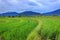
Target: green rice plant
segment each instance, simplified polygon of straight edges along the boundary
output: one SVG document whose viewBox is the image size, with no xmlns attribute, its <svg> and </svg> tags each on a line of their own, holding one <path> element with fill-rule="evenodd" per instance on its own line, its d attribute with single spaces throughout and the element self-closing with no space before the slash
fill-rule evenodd
<svg viewBox="0 0 60 40">
<path fill-rule="evenodd" d="M 0 21 L 2 20 L 6 20 L 9 21 L 5 23 L 3 22 L 4 23 L 0 22 L 0 25 L 0 39 L 3 40 L 26 40 L 27 37 L 30 32 L 37 26 L 38 22 L 35 20 L 31 20 L 27 18 L 28 19 L 24 18 L 20 18 L 19 20 L 19 18 L 13 19 L 15 18 L 11 19 L 13 18 L 10 18 L 6 19 L 1 19 Z"/>
<path fill-rule="evenodd" d="M 40 32 L 41 40 L 43 39 L 44 40 L 50 40 L 48 39 L 53 40 L 59 39 L 55 37 L 59 34 L 60 34 L 59 31 L 60 33 L 60 20 L 48 19 L 50 18 L 44 20 L 43 18 L 43 24 L 40 30 Z"/>
</svg>

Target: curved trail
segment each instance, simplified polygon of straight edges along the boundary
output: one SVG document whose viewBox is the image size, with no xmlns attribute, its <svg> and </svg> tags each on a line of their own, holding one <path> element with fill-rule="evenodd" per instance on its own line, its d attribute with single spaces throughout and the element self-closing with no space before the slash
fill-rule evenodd
<svg viewBox="0 0 60 40">
<path fill-rule="evenodd" d="M 40 40 L 41 39 L 39 34 L 38 33 L 42 25 L 42 24 L 41 20 L 37 20 L 39 23 L 37 27 L 29 34 L 27 40 Z"/>
</svg>

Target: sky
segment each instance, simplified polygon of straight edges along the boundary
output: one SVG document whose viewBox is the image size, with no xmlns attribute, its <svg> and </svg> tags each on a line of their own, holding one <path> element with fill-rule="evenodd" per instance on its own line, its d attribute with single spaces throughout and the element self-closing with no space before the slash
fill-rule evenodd
<svg viewBox="0 0 60 40">
<path fill-rule="evenodd" d="M 38 12 L 42 13 L 51 12 L 55 10 L 60 9 L 60 0 L 0 0 L 0 13 L 9 12 L 17 12 L 30 11 Z"/>
</svg>

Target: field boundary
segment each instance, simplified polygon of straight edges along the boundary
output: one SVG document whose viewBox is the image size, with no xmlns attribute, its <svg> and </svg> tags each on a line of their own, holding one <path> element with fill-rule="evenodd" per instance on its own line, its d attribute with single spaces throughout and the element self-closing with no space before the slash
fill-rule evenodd
<svg viewBox="0 0 60 40">
<path fill-rule="evenodd" d="M 37 27 L 33 30 L 32 31 L 29 35 L 28 34 L 27 40 L 40 40 L 41 39 L 39 34 L 38 33 L 42 25 L 42 24 L 41 20 L 37 20 L 38 22 L 38 23 Z"/>
</svg>

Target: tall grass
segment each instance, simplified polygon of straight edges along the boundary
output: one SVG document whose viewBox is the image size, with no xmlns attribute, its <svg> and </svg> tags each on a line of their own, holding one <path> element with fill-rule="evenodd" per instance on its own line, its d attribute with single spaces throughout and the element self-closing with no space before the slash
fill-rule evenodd
<svg viewBox="0 0 60 40">
<path fill-rule="evenodd" d="M 58 19 L 57 18 L 59 17 L 56 17 L 56 19 L 53 17 L 48 18 L 50 17 L 42 19 L 43 23 L 42 28 L 41 26 L 40 32 L 41 40 L 43 39 L 44 40 L 60 40 L 60 20 Z"/>
<path fill-rule="evenodd" d="M 36 38 L 41 38 L 41 40 L 60 40 L 60 16 L 38 16 L 36 17 L 25 17 L 17 18 L 19 17 L 11 18 L 0 18 L 0 40 L 27 40 L 28 37 L 29 39 L 28 35 L 32 32 L 33 34 L 32 33 L 30 38 L 33 37 L 35 37 L 35 39 L 34 40 L 40 40 Z M 40 25 L 41 28 L 37 28 L 38 24 L 38 21 L 37 23 L 36 19 L 40 20 L 42 23 L 41 27 Z M 35 29 L 35 28 L 40 30 L 37 30 L 39 31 L 35 33 L 36 30 L 33 29 Z M 31 39 L 32 40 L 33 40 L 33 38 Z M 31 30 L 33 30 L 35 31 L 33 31 Z M 37 36 L 36 34 L 37 33 Z"/>
<path fill-rule="evenodd" d="M 6 18 L 4 19 L 0 19 L 0 40 L 26 40 L 26 39 L 28 35 L 37 25 L 38 24 L 37 21 L 28 19 L 29 18 L 25 19 L 27 18 Z"/>
</svg>

